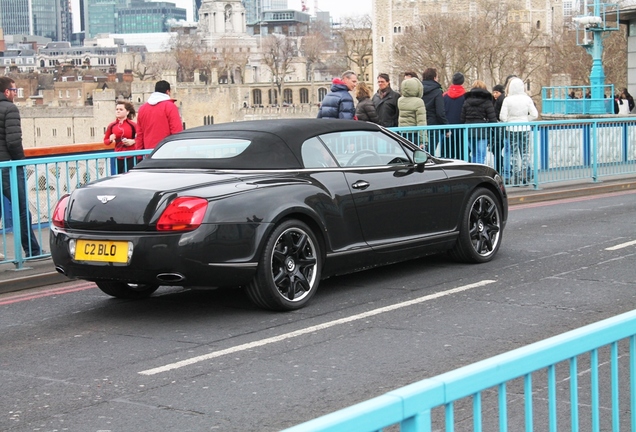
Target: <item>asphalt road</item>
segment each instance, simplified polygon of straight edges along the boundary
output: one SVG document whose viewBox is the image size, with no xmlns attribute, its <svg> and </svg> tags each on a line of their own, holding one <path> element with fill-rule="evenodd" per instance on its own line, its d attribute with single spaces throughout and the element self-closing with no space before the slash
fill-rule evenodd
<svg viewBox="0 0 636 432">
<path fill-rule="evenodd" d="M 324 281 L 309 307 L 292 313 L 270 313 L 253 308 L 241 291 L 228 290 L 198 292 L 161 288 L 154 297 L 140 302 L 110 299 L 89 282 L 72 282 L 0 296 L 0 431 L 275 431 L 370 398 L 402 386 L 633 309 L 636 302 L 636 243 L 636 191 L 512 207 L 502 249 L 494 262 L 482 265 L 461 265 L 440 256 L 408 262 Z"/>
</svg>

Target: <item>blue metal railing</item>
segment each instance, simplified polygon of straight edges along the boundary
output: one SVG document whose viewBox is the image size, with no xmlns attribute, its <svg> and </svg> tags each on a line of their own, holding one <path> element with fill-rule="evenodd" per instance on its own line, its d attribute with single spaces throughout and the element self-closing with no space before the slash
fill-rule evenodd
<svg viewBox="0 0 636 432">
<path fill-rule="evenodd" d="M 26 194 L 29 204 L 34 236 L 29 236 L 27 250 L 36 241 L 43 250 L 43 254 L 31 258 L 37 258 L 50 255 L 45 250 L 48 244 L 48 225 L 55 206 L 60 197 L 89 182 L 115 174 L 115 160 L 122 155 L 133 156 L 149 154 L 150 150 L 113 153 L 114 151 L 39 158 L 0 162 L 0 170 L 9 170 L 10 199 L 0 203 L 0 216 L 2 223 L 1 234 L 2 244 L 0 251 L 5 257 L 0 262 L 11 262 L 19 269 L 23 268 L 28 259 L 24 254 L 21 239 L 21 228 L 18 215 L 20 215 L 18 196 L 18 169 L 22 168 L 23 176 L 19 181 L 26 185 Z M 0 189 L 3 185 L 3 180 L 0 175 Z M 11 206 L 6 206 L 7 201 Z"/>
<path fill-rule="evenodd" d="M 580 328 L 398 389 L 358 404 L 290 428 L 283 432 L 377 432 L 389 427 L 405 432 L 430 432 L 434 430 L 453 431 L 456 426 L 464 430 L 534 431 L 581 430 L 636 430 L 636 310 Z M 463 412 L 461 421 L 454 419 L 460 403 Z M 625 394 L 628 401 L 619 403 L 619 394 Z M 604 395 L 601 389 L 611 389 Z"/>
<path fill-rule="evenodd" d="M 602 106 L 604 114 L 614 114 L 614 85 L 603 85 L 600 91 L 607 96 L 601 99 L 591 98 L 592 86 L 576 86 L 542 87 L 542 114 L 560 114 L 565 115 L 598 113 L 595 107 Z"/>
<path fill-rule="evenodd" d="M 600 119 L 578 120 L 542 121 L 523 123 L 497 123 L 391 128 L 414 143 L 425 146 L 434 156 L 455 158 L 480 163 L 489 163 L 501 173 L 507 186 L 517 186 L 530 185 L 539 190 L 541 184 L 588 179 L 595 182 L 603 177 L 636 174 L 636 119 L 609 117 Z M 483 160 L 475 160 L 473 156 L 475 143 L 481 139 L 487 143 L 487 157 Z"/>
</svg>

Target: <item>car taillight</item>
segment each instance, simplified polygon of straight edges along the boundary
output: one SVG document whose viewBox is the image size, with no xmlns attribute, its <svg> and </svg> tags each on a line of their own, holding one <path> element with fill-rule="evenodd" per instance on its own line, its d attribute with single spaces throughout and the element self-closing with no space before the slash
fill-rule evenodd
<svg viewBox="0 0 636 432">
<path fill-rule="evenodd" d="M 52 222 L 54 226 L 62 228 L 64 227 L 64 218 L 68 204 L 70 196 L 69 194 L 64 194 L 59 200 L 54 209 L 52 217 Z"/>
<path fill-rule="evenodd" d="M 181 197 L 172 201 L 164 211 L 157 222 L 157 231 L 184 231 L 193 230 L 197 228 L 201 225 L 207 209 L 208 201 L 202 198 L 190 197 Z"/>
</svg>

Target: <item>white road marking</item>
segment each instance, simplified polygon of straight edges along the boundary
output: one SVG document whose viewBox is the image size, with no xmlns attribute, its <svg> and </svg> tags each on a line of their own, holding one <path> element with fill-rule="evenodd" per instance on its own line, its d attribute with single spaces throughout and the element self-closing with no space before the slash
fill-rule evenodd
<svg viewBox="0 0 636 432">
<path fill-rule="evenodd" d="M 490 284 L 496 282 L 495 280 L 484 280 L 475 283 L 444 291 L 388 306 L 379 308 L 359 314 L 294 331 L 289 333 L 252 342 L 184 360 L 163 366 L 138 372 L 142 375 L 153 375 L 191 365 L 200 362 L 274 343 L 323 330 L 339 325 L 361 320 L 369 317 L 396 310 L 472 289 Z"/>
<path fill-rule="evenodd" d="M 636 245 L 636 240 L 632 241 L 624 243 L 611 247 L 604 249 L 608 251 L 613 251 L 625 248 L 631 246 Z"/>
</svg>

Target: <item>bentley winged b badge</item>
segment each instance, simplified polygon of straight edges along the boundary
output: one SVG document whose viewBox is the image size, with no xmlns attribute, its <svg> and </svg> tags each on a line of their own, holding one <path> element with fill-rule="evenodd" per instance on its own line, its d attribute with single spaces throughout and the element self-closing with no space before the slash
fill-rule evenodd
<svg viewBox="0 0 636 432">
<path fill-rule="evenodd" d="M 110 201 L 114 199 L 117 196 L 113 195 L 98 195 L 97 198 L 101 203 L 105 204 Z"/>
</svg>

